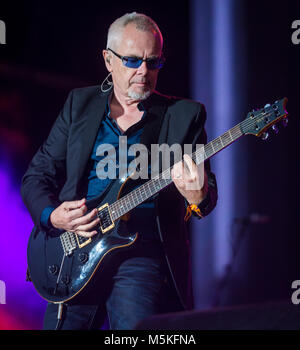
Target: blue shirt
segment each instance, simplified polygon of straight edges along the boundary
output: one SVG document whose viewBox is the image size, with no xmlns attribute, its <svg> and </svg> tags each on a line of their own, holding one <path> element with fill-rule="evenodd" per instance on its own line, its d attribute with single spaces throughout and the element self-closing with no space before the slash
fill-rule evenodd
<svg viewBox="0 0 300 350">
<path fill-rule="evenodd" d="M 120 170 L 123 178 L 129 175 L 123 171 L 128 169 L 128 165 L 135 159 L 133 155 L 128 155 L 128 150 L 130 146 L 140 143 L 140 140 L 144 125 L 147 121 L 147 113 L 141 102 L 138 107 L 145 112 L 140 121 L 131 126 L 123 134 L 115 121 L 111 118 L 110 113 L 109 98 L 106 105 L 105 114 L 100 125 L 96 139 L 88 164 L 88 168 L 86 173 L 87 179 L 82 183 L 86 183 L 86 199 L 89 200 L 101 194 L 109 184 L 112 178 L 119 178 Z M 146 239 L 158 239 L 158 233 L 156 223 L 154 203 L 153 198 L 148 199 L 130 212 L 130 218 L 127 224 L 128 231 L 133 233 L 138 232 Z M 54 208 L 50 207 L 46 207 L 43 211 L 41 217 L 41 225 L 48 227 L 51 225 L 49 221 L 50 216 Z M 119 146 L 120 136 L 124 141 L 127 136 L 127 148 Z M 149 175 L 151 170 L 149 164 L 148 171 Z M 121 160 L 128 160 L 125 164 Z"/>
</svg>

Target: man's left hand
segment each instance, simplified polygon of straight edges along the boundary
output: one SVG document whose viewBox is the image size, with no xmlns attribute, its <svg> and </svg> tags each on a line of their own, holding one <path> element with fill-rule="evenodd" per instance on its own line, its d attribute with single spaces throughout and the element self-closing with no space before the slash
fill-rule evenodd
<svg viewBox="0 0 300 350">
<path fill-rule="evenodd" d="M 179 192 L 183 195 L 190 204 L 194 204 L 199 205 L 206 196 L 208 191 L 208 185 L 207 176 L 203 162 L 201 165 L 197 166 L 188 154 L 184 154 L 183 161 L 176 163 L 171 171 L 171 176 L 174 183 Z"/>
</svg>

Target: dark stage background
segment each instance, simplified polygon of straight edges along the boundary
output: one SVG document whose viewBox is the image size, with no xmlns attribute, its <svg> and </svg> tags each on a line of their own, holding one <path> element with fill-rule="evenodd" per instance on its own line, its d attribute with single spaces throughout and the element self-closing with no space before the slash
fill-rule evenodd
<svg viewBox="0 0 300 350">
<path fill-rule="evenodd" d="M 6 23 L 6 44 L 0 45 L 0 211 L 1 219 L 0 242 L 0 279 L 6 284 L 5 303 L 0 305 L 0 329 L 41 329 L 45 303 L 36 293 L 30 283 L 25 282 L 26 260 L 26 245 L 32 225 L 30 217 L 21 201 L 19 188 L 21 179 L 31 158 L 46 137 L 70 90 L 89 85 L 100 85 L 107 74 L 100 54 L 106 43 L 106 33 L 111 22 L 124 13 L 134 11 L 145 13 L 154 19 L 160 27 L 164 37 L 166 64 L 160 73 L 157 90 L 166 94 L 198 99 L 206 105 L 208 114 L 207 128 L 209 141 L 216 136 L 218 120 L 223 118 L 222 114 L 216 116 L 211 82 L 209 72 L 213 69 L 212 61 L 221 62 L 219 69 L 226 72 L 227 66 L 223 62 L 217 45 L 212 57 L 208 53 L 213 45 L 210 30 L 222 25 L 217 16 L 212 16 L 212 10 L 220 0 L 162 1 L 135 1 L 125 2 L 75 1 L 2 1 L 0 8 L 0 19 Z M 196 308 L 200 310 L 223 306 L 241 305 L 291 299 L 293 281 L 300 279 L 300 240 L 298 224 L 299 209 L 298 162 L 299 118 L 300 46 L 291 42 L 293 20 L 300 20 L 300 1 L 279 1 L 221 0 L 232 9 L 232 25 L 234 36 L 230 37 L 235 54 L 232 60 L 235 70 L 231 77 L 233 84 L 239 79 L 242 87 L 233 96 L 232 114 L 236 113 L 236 123 L 244 119 L 249 111 L 286 96 L 289 100 L 287 107 L 290 114 L 288 128 L 280 128 L 280 133 L 264 142 L 253 137 L 246 137 L 232 146 L 234 153 L 232 164 L 222 170 L 211 162 L 222 187 L 228 190 L 233 209 L 228 219 L 232 224 L 222 237 L 227 244 L 220 248 L 214 222 L 222 226 L 222 218 L 213 213 L 207 220 L 208 224 L 197 223 L 193 225 L 193 256 Z M 266 219 L 266 223 L 250 223 L 243 232 L 234 219 L 246 217 L 253 213 L 262 215 Z M 194 9 L 200 7 L 208 11 L 199 13 L 199 22 L 206 15 L 211 21 L 201 27 L 201 41 L 195 40 L 198 23 Z M 233 183 L 222 182 L 223 170 L 235 179 Z M 220 198 L 218 211 L 226 210 L 226 203 Z M 198 62 L 193 59 L 195 53 L 205 58 Z M 232 245 L 238 249 L 233 260 Z M 225 259 L 218 259 L 224 253 Z"/>
</svg>

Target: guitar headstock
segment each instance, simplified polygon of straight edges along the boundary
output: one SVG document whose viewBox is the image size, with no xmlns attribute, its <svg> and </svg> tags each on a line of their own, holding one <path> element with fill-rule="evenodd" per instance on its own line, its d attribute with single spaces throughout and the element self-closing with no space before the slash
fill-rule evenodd
<svg viewBox="0 0 300 350">
<path fill-rule="evenodd" d="M 284 98 L 278 101 L 277 101 L 271 105 L 267 104 L 264 108 L 258 110 L 254 110 L 248 113 L 247 117 L 241 124 L 241 129 L 244 135 L 250 134 L 266 139 L 268 136 L 267 130 L 271 127 L 276 134 L 278 131 L 278 127 L 275 125 L 281 120 L 285 127 L 288 121 L 287 118 L 288 113 L 286 110 L 287 98 Z"/>
</svg>

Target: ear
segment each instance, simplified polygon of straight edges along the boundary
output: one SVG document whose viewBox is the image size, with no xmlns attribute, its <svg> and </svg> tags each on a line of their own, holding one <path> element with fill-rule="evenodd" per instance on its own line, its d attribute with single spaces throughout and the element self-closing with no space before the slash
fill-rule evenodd
<svg viewBox="0 0 300 350">
<path fill-rule="evenodd" d="M 103 50 L 102 53 L 105 63 L 106 67 L 109 72 L 112 72 L 111 57 L 110 53 L 106 50 Z"/>
</svg>

